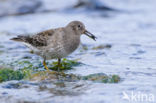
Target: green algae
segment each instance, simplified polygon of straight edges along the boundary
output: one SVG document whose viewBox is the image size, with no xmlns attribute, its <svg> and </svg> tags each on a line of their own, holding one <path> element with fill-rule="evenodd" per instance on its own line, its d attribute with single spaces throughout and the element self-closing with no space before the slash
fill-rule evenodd
<svg viewBox="0 0 156 103">
<path fill-rule="evenodd" d="M 31 64 L 31 62 L 29 61 L 25 61 L 27 60 L 18 62 L 18 64 L 22 64 L 20 65 L 27 64 Z"/>
<path fill-rule="evenodd" d="M 35 65 L 35 63 L 28 60 L 17 61 L 14 65 L 14 66 L 19 65 L 21 66 L 20 69 L 16 70 L 14 70 L 10 68 L 0 68 L 0 82 L 12 80 L 23 80 L 21 79 L 28 80 L 36 81 L 49 80 L 58 80 L 58 79 L 62 81 L 74 82 L 82 80 L 85 81 L 91 81 L 101 83 L 116 83 L 120 82 L 120 77 L 117 75 L 107 75 L 103 73 L 99 73 L 87 75 L 88 76 L 83 76 L 72 74 L 67 74 L 62 71 L 73 69 L 74 66 L 78 66 L 82 64 L 77 60 L 73 60 L 63 59 L 61 63 L 60 70 L 60 72 L 57 72 L 58 64 L 58 62 L 56 61 L 51 64 L 49 63 L 47 63 L 50 70 L 45 70 L 44 67 L 41 62 L 37 62 Z"/>
<path fill-rule="evenodd" d="M 32 73 L 33 75 L 34 71 L 30 69 L 25 68 L 23 69 L 19 69 L 19 71 L 20 71 L 24 74 L 24 78 L 22 79 L 25 79 L 30 80 L 32 77 Z"/>
<path fill-rule="evenodd" d="M 14 63 L 12 64 L 20 66 L 21 69 L 26 69 L 37 70 L 41 68 L 43 68 L 43 66 L 41 62 L 37 62 L 37 66 L 36 64 L 35 66 L 36 62 L 30 62 L 29 58 L 28 60 L 17 61 Z"/>
<path fill-rule="evenodd" d="M 2 68 L 4 69 L 0 69 L 0 82 L 12 80 L 20 80 L 24 78 L 25 76 L 25 72 L 24 74 L 21 70 L 17 70 L 15 71 L 9 68 Z"/>
<path fill-rule="evenodd" d="M 35 81 L 50 80 L 48 81 L 58 80 L 72 82 L 74 82 L 82 80 L 87 81 L 91 81 L 101 83 L 116 83 L 120 82 L 120 77 L 117 75 L 107 75 L 103 73 L 99 73 L 87 75 L 88 76 L 83 76 L 72 74 L 67 74 L 63 72 L 49 71 L 34 71 L 30 69 L 23 69 L 15 70 L 8 68 L 2 68 L 4 69 L 0 69 L 0 82 L 8 81 L 13 80 L 20 80 L 25 79 Z"/>
<path fill-rule="evenodd" d="M 45 69 L 42 63 L 43 62 L 30 62 L 30 61 L 28 58 L 27 60 L 17 61 L 15 63 L 11 63 L 14 64 L 11 66 L 16 65 L 20 66 L 20 68 L 25 69 L 41 70 L 42 68 L 42 70 Z M 73 69 L 74 66 L 78 66 L 82 64 L 83 63 L 78 62 L 78 60 L 70 60 L 63 58 L 65 59 L 62 59 L 60 66 L 59 65 L 60 71 L 61 71 Z M 49 69 L 52 70 L 57 71 L 58 69 L 58 61 L 53 61 L 52 63 L 48 62 L 46 63 Z"/>
<path fill-rule="evenodd" d="M 23 69 L 13 70 L 12 68 L 0 67 L 0 82 L 8 81 L 12 80 L 16 80 L 29 79 L 31 78 L 33 71 L 32 69 L 22 68 Z"/>
<path fill-rule="evenodd" d="M 82 64 L 76 60 L 69 60 L 65 58 L 64 59 L 63 58 L 59 67 L 60 70 L 68 70 L 73 69 L 74 66 L 78 66 Z M 53 66 L 49 67 L 49 69 L 57 71 L 58 69 L 58 62 L 56 61 L 51 64 Z"/>
<path fill-rule="evenodd" d="M 21 68 L 17 70 L 13 70 L 12 68 L 0 68 L 0 82 L 12 80 L 16 80 L 27 79 L 29 80 L 35 76 L 41 77 L 42 81 L 45 78 L 47 78 L 47 71 L 40 71 L 45 69 L 44 68 L 44 67 L 41 62 L 37 63 L 37 65 L 34 64 L 36 63 L 31 62 L 28 60 L 24 60 L 20 61 L 15 61 L 14 63 L 10 64 L 10 67 L 18 66 Z M 60 70 L 60 71 L 69 70 L 73 68 L 73 66 L 76 66 L 82 64 L 76 61 L 78 60 L 71 60 L 63 59 L 61 63 Z M 53 64 L 47 63 L 49 68 L 50 69 L 55 70 L 50 72 L 48 73 L 52 76 L 50 77 L 55 77 L 57 73 L 58 72 L 54 72 L 56 70 L 57 71 L 58 66 L 58 62 L 57 61 L 55 62 L 51 63 Z M 64 77 L 63 74 L 64 76 L 63 72 L 61 76 Z M 54 75 L 53 73 L 54 73 L 56 74 Z"/>
<path fill-rule="evenodd" d="M 117 75 L 107 75 L 103 73 L 94 73 L 96 74 L 92 74 L 85 76 L 82 77 L 82 80 L 87 80 L 100 83 L 118 83 L 120 81 L 120 77 Z"/>
</svg>

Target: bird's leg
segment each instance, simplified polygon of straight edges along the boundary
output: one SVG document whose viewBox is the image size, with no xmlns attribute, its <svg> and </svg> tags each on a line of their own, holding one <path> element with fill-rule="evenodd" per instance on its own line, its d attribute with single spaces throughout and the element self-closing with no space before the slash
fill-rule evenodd
<svg viewBox="0 0 156 103">
<path fill-rule="evenodd" d="M 46 64 L 46 60 L 44 58 L 43 64 L 45 69 L 49 71 L 49 70 Z"/>
<path fill-rule="evenodd" d="M 61 60 L 62 59 L 58 58 L 58 63 L 57 70 L 58 74 L 57 77 L 59 81 L 60 79 L 60 72 L 59 74 L 61 65 Z"/>
<path fill-rule="evenodd" d="M 58 69 L 57 67 L 59 73 L 61 65 L 61 60 L 62 59 L 58 58 Z"/>
</svg>

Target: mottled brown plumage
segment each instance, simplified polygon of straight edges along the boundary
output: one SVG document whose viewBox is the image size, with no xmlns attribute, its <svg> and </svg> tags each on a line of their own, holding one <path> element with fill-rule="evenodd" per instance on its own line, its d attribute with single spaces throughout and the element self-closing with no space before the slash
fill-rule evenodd
<svg viewBox="0 0 156 103">
<path fill-rule="evenodd" d="M 36 54 L 44 58 L 44 62 L 43 63 L 46 69 L 48 69 L 45 63 L 45 60 L 50 59 L 58 58 L 59 62 L 61 59 L 62 58 L 67 56 L 71 53 L 77 49 L 80 43 L 80 36 L 83 34 L 85 34 L 91 38 L 95 40 L 96 38 L 95 36 L 86 30 L 84 25 L 82 22 L 78 21 L 71 21 L 67 26 L 59 28 L 47 30 L 33 35 L 29 35 L 25 36 L 24 35 L 20 35 L 16 37 L 11 39 L 12 40 L 20 42 L 22 42 L 28 47 Z M 60 64 L 58 61 L 58 65 Z"/>
<path fill-rule="evenodd" d="M 24 42 L 31 44 L 31 45 L 36 47 L 47 46 L 48 45 L 47 42 L 50 36 L 52 36 L 54 34 L 54 30 L 47 30 L 42 32 L 35 34 L 37 35 L 28 35 L 24 36 L 20 35 L 18 37 L 10 39 L 12 40 Z"/>
</svg>

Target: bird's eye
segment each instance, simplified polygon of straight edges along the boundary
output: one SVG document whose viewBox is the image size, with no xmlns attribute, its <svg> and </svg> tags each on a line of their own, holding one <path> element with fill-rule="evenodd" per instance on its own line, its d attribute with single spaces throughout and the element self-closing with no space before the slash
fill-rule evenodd
<svg viewBox="0 0 156 103">
<path fill-rule="evenodd" d="M 82 25 L 78 25 L 79 29 L 81 26 Z"/>
</svg>

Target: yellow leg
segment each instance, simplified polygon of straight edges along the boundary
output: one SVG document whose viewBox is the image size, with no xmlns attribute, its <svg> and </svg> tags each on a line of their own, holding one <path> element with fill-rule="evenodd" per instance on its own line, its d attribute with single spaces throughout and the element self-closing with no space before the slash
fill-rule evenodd
<svg viewBox="0 0 156 103">
<path fill-rule="evenodd" d="M 46 64 L 45 60 L 44 59 L 43 64 L 45 69 L 49 71 L 49 70 Z"/>
</svg>

